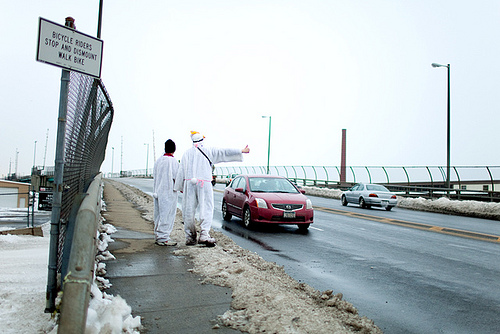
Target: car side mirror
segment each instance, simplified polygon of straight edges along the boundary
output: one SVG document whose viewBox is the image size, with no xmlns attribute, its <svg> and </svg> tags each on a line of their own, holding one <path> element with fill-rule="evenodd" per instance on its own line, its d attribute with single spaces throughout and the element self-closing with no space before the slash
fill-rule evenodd
<svg viewBox="0 0 500 334">
<path fill-rule="evenodd" d="M 242 188 L 236 188 L 235 191 L 237 192 L 244 193 L 244 189 Z"/>
<path fill-rule="evenodd" d="M 298 190 L 303 194 L 307 193 L 306 192 L 305 190 L 301 189 Z"/>
</svg>

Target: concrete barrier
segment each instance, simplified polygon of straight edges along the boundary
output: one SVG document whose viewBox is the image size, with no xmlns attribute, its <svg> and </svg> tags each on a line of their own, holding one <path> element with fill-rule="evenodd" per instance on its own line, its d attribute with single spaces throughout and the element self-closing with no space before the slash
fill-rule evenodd
<svg viewBox="0 0 500 334">
<path fill-rule="evenodd" d="M 84 333 L 90 296 L 91 287 L 93 283 L 96 250 L 96 238 L 101 206 L 101 196 L 102 174 L 98 174 L 94 179 L 87 191 L 87 195 L 83 201 L 78 211 L 75 224 L 74 234 L 68 268 L 68 273 L 64 279 L 63 284 L 63 294 L 59 322 L 58 333 L 65 334 Z"/>
</svg>

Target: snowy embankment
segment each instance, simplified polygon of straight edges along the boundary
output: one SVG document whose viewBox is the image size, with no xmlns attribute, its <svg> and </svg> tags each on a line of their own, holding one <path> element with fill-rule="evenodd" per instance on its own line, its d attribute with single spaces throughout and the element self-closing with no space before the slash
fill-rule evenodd
<svg viewBox="0 0 500 334">
<path fill-rule="evenodd" d="M 57 315 L 44 313 L 46 299 L 48 252 L 50 240 L 50 221 L 42 225 L 43 237 L 27 235 L 0 235 L 0 251 L 2 255 L 0 262 L 0 328 L 2 334 L 37 333 L 57 333 Z M 102 292 L 110 286 L 110 282 L 103 277 L 107 271 L 104 261 L 114 258 L 107 249 L 108 243 L 113 241 L 109 235 L 117 230 L 109 224 L 100 224 L 97 240 L 98 254 L 96 258 L 94 283 L 91 287 L 91 298 L 88 310 L 85 334 L 112 333 L 138 333 L 141 325 L 140 316 L 132 317 L 131 308 L 123 298 Z M 55 302 L 60 303 L 59 296 Z"/>
<path fill-rule="evenodd" d="M 445 197 L 433 200 L 434 199 L 416 198 L 409 198 L 398 196 L 398 202 L 397 207 L 408 209 L 458 215 L 496 220 L 500 220 L 500 203 L 472 201 L 461 201 L 451 200 Z M 306 190 L 306 195 L 317 196 L 336 199 L 340 199 L 342 192 L 341 190 L 303 186 L 302 189 Z"/>
</svg>

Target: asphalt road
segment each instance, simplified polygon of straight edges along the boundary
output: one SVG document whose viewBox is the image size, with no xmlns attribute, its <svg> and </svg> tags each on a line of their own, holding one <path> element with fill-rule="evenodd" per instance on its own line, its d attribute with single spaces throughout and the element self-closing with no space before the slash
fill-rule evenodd
<svg viewBox="0 0 500 334">
<path fill-rule="evenodd" d="M 395 208 L 389 212 L 375 208 L 368 210 L 354 206 L 342 207 L 339 200 L 310 197 L 315 207 L 315 221 L 306 234 L 299 233 L 295 225 L 271 226 L 250 230 L 244 228 L 240 219 L 234 217 L 231 222 L 223 222 L 220 211 L 223 185 L 217 185 L 214 195 L 215 207 L 213 228 L 227 234 L 240 246 L 257 253 L 265 259 L 283 265 L 289 275 L 322 291 L 330 289 L 343 293 L 345 299 L 358 308 L 360 314 L 372 319 L 386 333 L 500 333 L 500 243 L 489 242 L 385 223 L 385 218 L 488 234 L 500 235 L 500 222 L 496 221 L 414 211 Z M 126 183 L 132 184 L 146 192 L 152 193 L 152 180 L 125 179 Z M 333 209 L 338 213 L 329 212 L 328 208 Z"/>
</svg>

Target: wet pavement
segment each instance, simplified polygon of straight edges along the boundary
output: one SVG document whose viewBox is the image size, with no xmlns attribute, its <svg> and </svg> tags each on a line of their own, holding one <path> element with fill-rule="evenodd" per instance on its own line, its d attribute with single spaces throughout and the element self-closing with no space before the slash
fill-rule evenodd
<svg viewBox="0 0 500 334">
<path fill-rule="evenodd" d="M 231 297 L 231 290 L 227 288 L 201 283 L 201 277 L 190 272 L 191 267 L 187 258 L 174 255 L 175 247 L 162 247 L 154 244 L 152 223 L 144 220 L 136 209 L 109 183 L 105 183 L 104 194 L 107 210 L 103 215 L 108 222 L 117 228 L 117 232 L 111 235 L 115 242 L 109 243 L 109 250 L 117 259 L 106 261 L 107 271 L 106 277 L 113 286 L 105 292 L 123 297 L 131 307 L 133 316 L 141 315 L 141 322 L 144 327 L 141 333 L 238 333 L 240 332 L 217 324 L 217 316 L 223 314 L 230 309 Z"/>
</svg>

